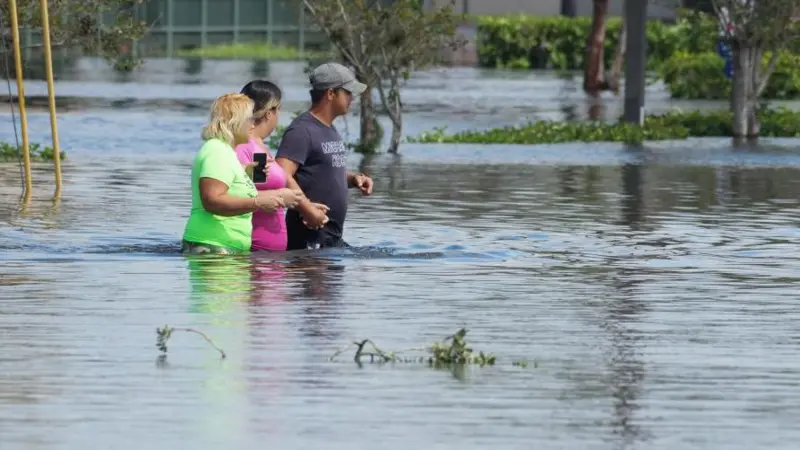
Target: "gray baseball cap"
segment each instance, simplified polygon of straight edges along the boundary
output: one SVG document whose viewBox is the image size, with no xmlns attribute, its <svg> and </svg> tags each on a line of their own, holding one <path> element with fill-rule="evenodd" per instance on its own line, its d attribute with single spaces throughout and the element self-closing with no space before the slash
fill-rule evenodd
<svg viewBox="0 0 800 450">
<path fill-rule="evenodd" d="M 352 71 L 346 67 L 337 63 L 332 62 L 322 64 L 314 69 L 309 77 L 312 88 L 320 90 L 342 88 L 356 96 L 360 95 L 366 90 L 367 86 L 357 80 Z"/>
</svg>

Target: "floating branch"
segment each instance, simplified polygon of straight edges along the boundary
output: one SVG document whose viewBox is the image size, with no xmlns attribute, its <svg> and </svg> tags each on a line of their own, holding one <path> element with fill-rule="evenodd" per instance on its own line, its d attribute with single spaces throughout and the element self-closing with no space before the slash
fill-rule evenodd
<svg viewBox="0 0 800 450">
<path fill-rule="evenodd" d="M 166 343 L 174 331 L 181 331 L 198 334 L 205 339 L 205 341 L 220 353 L 222 359 L 226 358 L 225 352 L 220 348 L 204 333 L 198 330 L 190 328 L 172 328 L 165 324 L 164 328 L 157 328 L 157 341 L 156 346 L 164 355 L 167 351 L 167 347 Z"/>
<path fill-rule="evenodd" d="M 497 360 L 494 355 L 481 351 L 476 354 L 464 339 L 467 333 L 467 329 L 463 328 L 439 342 L 435 342 L 431 346 L 419 349 L 412 349 L 395 352 L 387 352 L 377 347 L 373 341 L 369 339 L 354 341 L 349 345 L 335 352 L 329 359 L 331 361 L 349 349 L 355 346 L 354 361 L 360 364 L 364 358 L 368 357 L 370 362 L 386 363 L 391 362 L 416 363 L 426 363 L 432 366 L 436 366 L 460 364 L 472 364 L 480 366 L 493 366 Z M 402 353 L 423 352 L 428 352 L 428 356 L 403 357 L 398 355 Z M 527 367 L 528 363 L 523 361 L 512 362 L 513 366 Z"/>
</svg>

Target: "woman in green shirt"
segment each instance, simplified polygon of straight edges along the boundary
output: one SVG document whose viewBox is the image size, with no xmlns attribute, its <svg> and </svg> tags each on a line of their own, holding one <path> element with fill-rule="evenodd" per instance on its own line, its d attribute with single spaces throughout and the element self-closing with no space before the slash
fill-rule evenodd
<svg viewBox="0 0 800 450">
<path fill-rule="evenodd" d="M 215 100 L 212 105 L 208 124 L 203 128 L 202 135 L 204 143 L 194 158 L 192 169 L 192 207 L 183 235 L 182 249 L 183 253 L 216 253 L 221 254 L 242 253 L 250 251 L 252 228 L 252 213 L 257 210 L 271 212 L 283 207 L 295 207 L 303 197 L 301 192 L 288 189 L 257 191 L 248 172 L 255 164 L 244 166 L 239 162 L 234 151 L 236 145 L 247 142 L 254 123 L 253 112 L 254 102 L 244 94 L 225 94 Z"/>
</svg>

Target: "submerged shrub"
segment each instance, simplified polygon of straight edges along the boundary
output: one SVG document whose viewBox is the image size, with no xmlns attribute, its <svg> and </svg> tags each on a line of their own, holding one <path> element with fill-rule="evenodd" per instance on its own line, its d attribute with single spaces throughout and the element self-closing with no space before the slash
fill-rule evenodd
<svg viewBox="0 0 800 450">
<path fill-rule="evenodd" d="M 643 126 L 620 121 L 615 123 L 595 122 L 568 122 L 544 120 L 522 125 L 508 126 L 486 130 L 464 131 L 448 135 L 444 129 L 438 128 L 407 139 L 409 142 L 422 143 L 518 144 L 546 144 L 570 142 L 611 142 L 640 143 L 646 141 L 669 140 L 678 140 L 690 137 L 725 137 L 732 136 L 732 113 L 726 110 L 709 112 L 697 111 L 684 112 L 674 111 L 659 115 L 646 116 Z M 761 136 L 770 137 L 800 137 L 800 113 L 784 108 L 766 109 L 760 112 L 761 128 Z"/>
</svg>

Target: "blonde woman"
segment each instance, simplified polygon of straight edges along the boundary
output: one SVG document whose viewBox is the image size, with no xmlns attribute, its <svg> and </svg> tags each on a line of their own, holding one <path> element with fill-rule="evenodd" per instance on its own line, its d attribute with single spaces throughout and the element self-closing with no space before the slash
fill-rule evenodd
<svg viewBox="0 0 800 450">
<path fill-rule="evenodd" d="M 195 157 L 192 168 L 192 207 L 183 235 L 182 252 L 187 253 L 213 253 L 224 254 L 249 252 L 251 245 L 253 211 L 273 212 L 283 207 L 294 207 L 303 197 L 299 191 L 284 189 L 257 191 L 248 172 L 255 164 L 244 166 L 240 164 L 234 151 L 234 147 L 249 140 L 249 136 L 254 124 L 253 110 L 254 102 L 244 94 L 225 94 L 215 100 L 211 107 L 209 121 L 202 131 L 203 144 Z"/>
</svg>

